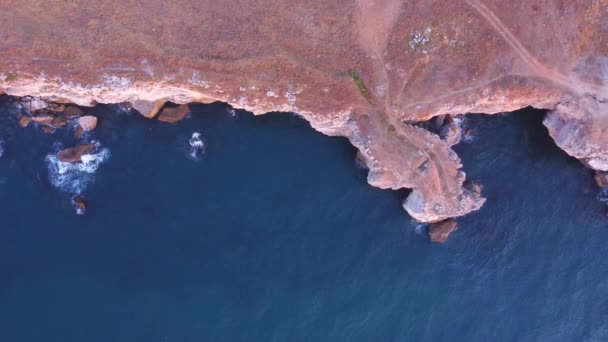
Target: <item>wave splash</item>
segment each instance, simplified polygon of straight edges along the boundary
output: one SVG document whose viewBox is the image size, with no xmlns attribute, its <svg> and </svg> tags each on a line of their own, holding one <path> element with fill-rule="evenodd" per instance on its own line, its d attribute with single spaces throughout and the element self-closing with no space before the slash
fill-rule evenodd
<svg viewBox="0 0 608 342">
<path fill-rule="evenodd" d="M 95 152 L 82 155 L 80 163 L 68 163 L 60 161 L 55 153 L 47 155 L 46 159 L 49 173 L 49 180 L 52 185 L 61 191 L 75 195 L 81 194 L 94 180 L 94 176 L 100 165 L 110 157 L 110 150 L 102 147 L 97 141 Z"/>
<path fill-rule="evenodd" d="M 204 153 L 205 151 L 205 145 L 203 141 L 199 132 L 194 132 L 190 138 L 189 140 L 190 150 L 190 154 L 189 152 L 190 157 L 194 159 L 195 160 L 199 160 Z"/>
</svg>

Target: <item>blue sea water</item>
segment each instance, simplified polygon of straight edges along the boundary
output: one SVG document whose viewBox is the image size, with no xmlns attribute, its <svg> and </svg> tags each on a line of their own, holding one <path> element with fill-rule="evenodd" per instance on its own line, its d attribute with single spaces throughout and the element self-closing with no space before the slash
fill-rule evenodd
<svg viewBox="0 0 608 342">
<path fill-rule="evenodd" d="M 190 118 L 174 125 L 148 120 L 114 106 L 100 106 L 86 110 L 101 117 L 94 137 L 110 154 L 93 173 L 79 172 L 89 207 L 83 216 L 76 215 L 70 201 L 70 184 L 49 181 L 49 153 L 76 142 L 65 129 L 50 136 L 33 127 L 18 129 L 12 104 L 5 96 L 0 105 L 0 138 L 5 149 L 0 164 L 0 342 L 256 341 L 608 341 L 608 220 L 589 171 L 555 147 L 542 125 L 542 113 L 529 110 L 502 116 L 469 115 L 465 124 L 475 130 L 474 140 L 456 147 L 469 178 L 481 182 L 488 201 L 480 211 L 459 220 L 459 228 L 445 245 L 430 243 L 425 234 L 403 211 L 399 202 L 408 192 L 383 191 L 368 186 L 365 171 L 355 167 L 355 150 L 345 139 L 324 137 L 295 115 L 275 113 L 257 117 L 239 110 L 233 116 L 225 104 L 196 105 Z M 206 147 L 200 160 L 191 157 L 188 140 L 198 131 Z"/>
</svg>

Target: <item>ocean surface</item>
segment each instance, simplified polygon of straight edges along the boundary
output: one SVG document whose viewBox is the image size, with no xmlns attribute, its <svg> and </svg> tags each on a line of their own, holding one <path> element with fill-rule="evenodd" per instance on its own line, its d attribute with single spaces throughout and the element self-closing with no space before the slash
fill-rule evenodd
<svg viewBox="0 0 608 342">
<path fill-rule="evenodd" d="M 608 341 L 608 219 L 590 171 L 556 148 L 542 125 L 543 112 L 528 110 L 493 117 L 471 114 L 464 123 L 474 131 L 473 139 L 456 146 L 469 179 L 481 182 L 488 201 L 480 211 L 459 220 L 459 228 L 445 244 L 430 244 L 424 228 L 411 221 L 399 204 L 407 192 L 378 190 L 366 184 L 366 172 L 355 165 L 356 150 L 344 139 L 322 136 L 296 115 L 274 113 L 258 117 L 220 104 L 195 105 L 192 116 L 175 125 L 150 121 L 118 106 L 99 106 L 85 111 L 100 116 L 100 125 L 88 139 L 98 141 L 100 153 L 77 170 L 61 164 L 51 156 L 62 147 L 76 143 L 69 128 L 49 135 L 32 126 L 21 130 L 16 123 L 16 110 L 7 97 L 0 98 L 0 137 L 3 149 L 0 165 L 0 342 L 300 341 Z M 82 191 L 89 205 L 84 215 L 76 215 L 69 198 Z"/>
</svg>

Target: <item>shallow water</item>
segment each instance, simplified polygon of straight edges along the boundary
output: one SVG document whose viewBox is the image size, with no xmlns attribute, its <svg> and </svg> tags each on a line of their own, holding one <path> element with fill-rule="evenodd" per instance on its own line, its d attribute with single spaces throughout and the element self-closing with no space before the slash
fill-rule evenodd
<svg viewBox="0 0 608 342">
<path fill-rule="evenodd" d="M 465 123 L 477 132 L 473 141 L 456 146 L 469 178 L 483 183 L 487 203 L 480 211 L 460 220 L 459 228 L 445 245 L 431 244 L 399 206 L 405 192 L 382 191 L 366 185 L 364 171 L 355 167 L 355 149 L 343 139 L 325 137 L 313 131 L 305 121 L 290 114 L 271 114 L 256 118 L 241 110 L 232 116 L 222 104 L 194 106 L 193 116 L 175 125 L 150 121 L 111 105 L 87 110 L 100 116 L 100 125 L 92 137 L 109 150 L 109 158 L 101 163 L 83 190 L 91 206 L 83 217 L 75 214 L 70 201 L 70 187 L 57 188 L 49 179 L 47 155 L 58 148 L 57 143 L 69 146 L 74 143 L 67 129 L 48 136 L 35 128 L 19 129 L 13 117 L 14 111 L 5 98 L 0 107 L 0 136 L 5 150 L 0 162 L 0 341 L 119 341 L 556 341 L 608 341 L 608 264 L 607 260 L 608 223 L 590 172 L 556 148 L 541 125 L 542 113 L 526 111 L 504 116 L 470 116 Z M 200 160 L 192 159 L 189 140 L 194 132 L 199 132 L 206 149 Z"/>
</svg>

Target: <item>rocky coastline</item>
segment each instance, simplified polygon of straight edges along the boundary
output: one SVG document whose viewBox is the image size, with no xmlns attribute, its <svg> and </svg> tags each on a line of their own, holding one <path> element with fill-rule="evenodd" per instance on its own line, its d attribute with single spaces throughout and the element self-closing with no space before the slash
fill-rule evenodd
<svg viewBox="0 0 608 342">
<path fill-rule="evenodd" d="M 190 112 L 187 104 L 219 101 L 259 114 L 276 111 L 297 113 L 323 134 L 346 137 L 359 151 L 359 159 L 369 170 L 368 183 L 383 189 L 412 189 L 402 207 L 419 222 L 437 223 L 478 210 L 484 203 L 480 187 L 468 185 L 459 156 L 450 148 L 466 135 L 458 124 L 458 116 L 467 113 L 496 114 L 530 106 L 549 111 L 544 122 L 557 145 L 592 169 L 608 172 L 608 3 L 604 0 L 562 2 L 555 0 L 518 4 L 493 0 L 438 1 L 359 0 L 348 2 L 334 0 L 304 4 L 288 0 L 224 1 L 219 7 L 210 2 L 185 0 L 178 4 L 153 3 L 139 6 L 107 0 L 92 4 L 85 10 L 77 5 L 56 0 L 49 1 L 50 12 L 40 12 L 35 1 L 11 1 L 0 3 L 0 19 L 5 25 L 0 51 L 0 93 L 28 99 L 21 104 L 30 112 L 70 113 L 73 104 L 90 107 L 98 103 L 126 103 L 148 118 L 177 123 Z M 73 119 L 68 114 L 36 115 L 19 120 L 22 127 L 34 122 L 51 131 Z M 79 118 L 80 132 L 95 129 L 97 118 Z M 87 146 L 66 153 L 71 162 Z"/>
</svg>

